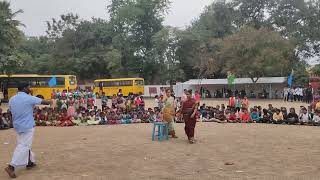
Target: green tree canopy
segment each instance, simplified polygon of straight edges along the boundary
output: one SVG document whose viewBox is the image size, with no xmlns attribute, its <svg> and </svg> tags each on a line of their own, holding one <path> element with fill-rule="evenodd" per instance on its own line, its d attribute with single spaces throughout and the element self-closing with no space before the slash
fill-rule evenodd
<svg viewBox="0 0 320 180">
<path fill-rule="evenodd" d="M 21 37 L 22 34 L 18 28 L 18 26 L 23 25 L 17 20 L 15 20 L 16 15 L 23 12 L 22 10 L 17 10 L 19 11 L 13 12 L 10 8 L 10 3 L 5 1 L 0 1 L 0 69 L 2 73 L 9 74 L 13 73 L 16 69 L 18 67 L 22 64 L 21 63 L 19 56 L 15 51 L 20 41 Z"/>
</svg>

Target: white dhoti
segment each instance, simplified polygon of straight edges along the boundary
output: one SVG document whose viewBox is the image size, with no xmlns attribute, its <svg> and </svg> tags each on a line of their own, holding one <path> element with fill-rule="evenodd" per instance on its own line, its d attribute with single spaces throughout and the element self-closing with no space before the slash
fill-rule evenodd
<svg viewBox="0 0 320 180">
<path fill-rule="evenodd" d="M 12 158 L 10 165 L 14 167 L 20 167 L 28 165 L 29 159 L 31 162 L 35 162 L 34 155 L 32 151 L 31 150 L 34 132 L 34 128 L 22 133 L 17 133 L 17 145 Z"/>
</svg>

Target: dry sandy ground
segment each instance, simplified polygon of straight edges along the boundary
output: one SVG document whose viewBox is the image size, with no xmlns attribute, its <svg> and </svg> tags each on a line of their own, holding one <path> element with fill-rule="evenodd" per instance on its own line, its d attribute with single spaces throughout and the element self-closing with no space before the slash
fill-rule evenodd
<svg viewBox="0 0 320 180">
<path fill-rule="evenodd" d="M 66 180 L 77 179 L 90 180 L 119 179 L 128 180 L 143 179 L 162 180 L 181 179 L 191 180 L 195 179 L 204 180 L 210 179 L 225 180 L 284 180 L 307 179 L 318 180 L 320 176 L 320 127 L 255 124 L 232 124 L 198 123 L 196 135 L 198 142 L 193 145 L 187 144 L 183 129 L 183 124 L 176 124 L 177 134 L 181 137 L 162 142 L 151 142 L 151 124 L 143 124 L 62 128 L 48 127 L 37 127 L 34 140 L 33 149 L 37 155 L 38 165 L 36 169 L 27 171 L 23 169 L 18 171 L 18 179 L 29 180 Z M 15 135 L 13 130 L 0 131 L 0 180 L 8 179 L 7 174 L 2 170 L 10 159 L 15 146 Z M 234 165 L 225 165 L 225 163 L 234 163 Z"/>
</svg>

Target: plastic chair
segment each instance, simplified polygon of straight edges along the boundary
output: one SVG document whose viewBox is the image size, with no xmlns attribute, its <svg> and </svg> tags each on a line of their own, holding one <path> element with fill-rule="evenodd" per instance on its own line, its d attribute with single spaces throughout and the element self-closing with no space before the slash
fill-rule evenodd
<svg viewBox="0 0 320 180">
<path fill-rule="evenodd" d="M 153 125 L 154 125 L 153 128 L 152 136 L 152 140 L 153 142 L 156 138 L 157 136 L 158 141 L 167 140 L 169 139 L 168 132 L 168 124 L 163 122 L 154 122 Z"/>
</svg>

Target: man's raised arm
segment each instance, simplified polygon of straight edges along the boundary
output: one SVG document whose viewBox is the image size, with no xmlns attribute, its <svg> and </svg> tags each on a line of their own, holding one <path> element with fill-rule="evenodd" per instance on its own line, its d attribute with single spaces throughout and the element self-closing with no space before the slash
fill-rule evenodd
<svg viewBox="0 0 320 180">
<path fill-rule="evenodd" d="M 50 100 L 42 100 L 41 103 L 43 105 L 51 105 L 53 102 Z"/>
</svg>

